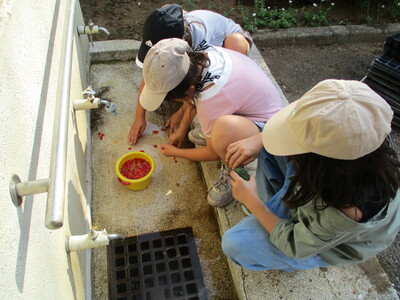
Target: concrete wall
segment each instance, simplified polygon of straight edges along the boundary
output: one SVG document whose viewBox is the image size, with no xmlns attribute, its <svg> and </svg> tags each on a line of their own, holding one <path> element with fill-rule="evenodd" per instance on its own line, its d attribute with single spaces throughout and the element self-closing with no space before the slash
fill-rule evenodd
<svg viewBox="0 0 400 300">
<path fill-rule="evenodd" d="M 16 174 L 24 181 L 49 178 L 49 172 L 55 107 L 62 49 L 63 34 L 66 31 L 70 1 L 24 0 L 0 0 L 0 145 L 1 152 L 0 165 L 0 299 L 90 299 L 90 260 L 90 251 L 83 251 L 66 254 L 65 247 L 65 235 L 75 235 L 87 233 L 91 223 L 89 206 L 90 192 L 90 179 L 87 175 L 88 154 L 88 113 L 84 111 L 74 112 L 71 107 L 69 116 L 68 154 L 65 199 L 65 213 L 64 226 L 57 230 L 50 230 L 45 227 L 45 213 L 47 198 L 47 193 L 38 194 L 24 197 L 22 205 L 18 208 L 12 203 L 9 191 L 9 185 L 12 174 Z M 83 90 L 87 87 L 87 65 L 88 41 L 86 36 L 80 37 L 75 33 L 71 82 L 71 99 L 81 99 Z M 83 25 L 83 20 L 78 0 L 77 2 L 76 25 Z"/>
</svg>

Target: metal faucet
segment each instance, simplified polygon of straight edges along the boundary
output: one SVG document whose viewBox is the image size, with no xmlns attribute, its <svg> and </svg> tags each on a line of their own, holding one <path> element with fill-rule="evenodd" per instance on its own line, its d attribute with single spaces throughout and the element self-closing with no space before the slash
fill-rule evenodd
<svg viewBox="0 0 400 300">
<path fill-rule="evenodd" d="M 93 47 L 94 45 L 92 35 L 97 33 L 100 31 L 102 31 L 108 35 L 110 35 L 110 33 L 106 28 L 95 25 L 94 24 L 91 19 L 89 22 L 87 26 L 78 26 L 77 29 L 79 35 L 88 35 L 90 41 Z"/>
<path fill-rule="evenodd" d="M 98 27 L 98 29 L 102 31 L 108 35 L 110 35 L 110 33 L 106 28 L 102 27 Z"/>
<path fill-rule="evenodd" d="M 95 96 L 93 96 L 97 93 L 91 88 L 93 87 L 89 86 L 82 92 L 82 94 L 84 97 L 87 96 L 87 100 L 89 100 L 92 104 L 95 99 Z"/>
<path fill-rule="evenodd" d="M 116 110 L 116 104 L 113 102 L 112 102 L 105 100 L 100 100 L 100 101 L 101 104 L 105 104 L 106 108 L 107 113 L 108 112 L 111 112 L 115 114 L 113 115 L 118 115 L 118 112 Z"/>
<path fill-rule="evenodd" d="M 84 110 L 98 108 L 100 104 L 104 104 L 107 112 L 111 112 L 115 115 L 118 115 L 116 104 L 113 102 L 95 97 L 96 92 L 93 90 L 91 86 L 88 86 L 82 93 L 85 99 L 74 100 L 73 102 L 73 106 L 75 110 Z"/>
</svg>

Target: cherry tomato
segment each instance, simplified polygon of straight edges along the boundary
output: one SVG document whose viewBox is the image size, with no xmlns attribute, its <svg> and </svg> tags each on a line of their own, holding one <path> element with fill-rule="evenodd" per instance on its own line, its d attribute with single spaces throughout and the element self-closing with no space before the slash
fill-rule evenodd
<svg viewBox="0 0 400 300">
<path fill-rule="evenodd" d="M 125 161 L 121 168 L 120 172 L 124 177 L 132 180 L 133 179 L 139 179 L 144 177 L 150 172 L 151 168 L 150 163 L 145 160 L 141 158 L 136 158 L 129 160 Z"/>
</svg>

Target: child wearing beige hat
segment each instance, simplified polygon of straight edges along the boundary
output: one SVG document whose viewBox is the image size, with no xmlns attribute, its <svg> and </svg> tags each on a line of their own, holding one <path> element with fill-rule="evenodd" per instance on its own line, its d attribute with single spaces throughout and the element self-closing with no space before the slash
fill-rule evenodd
<svg viewBox="0 0 400 300">
<path fill-rule="evenodd" d="M 177 38 L 161 40 L 149 50 L 144 61 L 143 74 L 145 85 L 140 98 L 140 103 L 143 108 L 149 111 L 153 111 L 159 107 L 163 101 L 174 100 L 182 103 L 186 107 L 182 122 L 175 132 L 171 134 L 169 144 L 161 144 L 161 152 L 167 156 L 184 158 L 197 161 L 225 160 L 225 155 L 227 147 L 230 143 L 259 134 L 260 130 L 268 119 L 282 107 L 282 103 L 279 93 L 263 70 L 250 58 L 235 51 L 218 47 L 210 47 L 204 52 L 193 52 L 187 42 Z M 229 171 L 223 163 L 220 173 L 208 194 L 208 201 L 210 205 L 221 207 L 226 205 L 233 199 L 229 182 Z M 174 141 L 182 139 L 185 135 L 192 119 L 194 110 L 196 110 L 201 128 L 207 140 L 206 146 L 198 148 L 182 149 L 176 146 Z"/>
<path fill-rule="evenodd" d="M 144 22 L 142 41 L 136 59 L 136 65 L 142 68 L 145 57 L 150 48 L 162 39 L 171 38 L 181 38 L 188 42 L 189 46 L 195 51 L 200 51 L 212 46 L 221 46 L 225 48 L 237 51 L 246 55 L 251 47 L 252 41 L 250 34 L 242 29 L 240 25 L 236 23 L 232 20 L 212 11 L 206 10 L 196 10 L 188 12 L 183 11 L 182 7 L 177 4 L 168 4 L 152 12 Z M 138 102 L 135 114 L 135 118 L 131 126 L 128 136 L 128 143 L 136 144 L 146 127 L 146 109 L 145 111 Z M 183 108 L 171 116 L 166 125 L 172 131 L 179 126 L 180 118 L 184 113 Z M 189 136 L 192 141 L 197 144 L 204 145 L 205 142 L 204 137 L 198 130 L 193 130 Z M 142 80 L 139 91 L 139 98 L 145 82 Z"/>
<path fill-rule="evenodd" d="M 231 171 L 233 196 L 250 210 L 252 214 L 224 233 L 222 240 L 222 248 L 228 258 L 240 266 L 254 270 L 280 270 L 289 271 L 319 267 L 339 266 L 363 262 L 390 246 L 400 229 L 400 164 L 390 142 L 391 123 L 393 112 L 388 104 L 365 84 L 357 81 L 335 80 L 326 80 L 319 83 L 301 98 L 287 106 L 270 118 L 264 128 L 257 145 L 264 144 L 264 149 L 259 153 L 256 177 L 252 176 L 249 181 L 245 181 Z M 226 159 L 230 158 L 235 151 L 232 147 Z"/>
</svg>

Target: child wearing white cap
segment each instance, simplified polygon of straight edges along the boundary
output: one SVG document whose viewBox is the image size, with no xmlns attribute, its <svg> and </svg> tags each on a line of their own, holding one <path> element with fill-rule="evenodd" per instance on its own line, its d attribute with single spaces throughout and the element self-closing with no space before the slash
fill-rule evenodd
<svg viewBox="0 0 400 300">
<path fill-rule="evenodd" d="M 168 38 L 181 38 L 187 41 L 190 47 L 196 51 L 204 50 L 210 46 L 220 46 L 246 54 L 250 48 L 252 43 L 250 34 L 242 29 L 240 25 L 225 17 L 217 13 L 206 10 L 196 10 L 189 12 L 184 12 L 179 4 L 170 4 L 157 9 L 148 16 L 145 22 L 143 30 L 143 39 L 136 58 L 136 64 L 142 69 L 144 59 L 149 49 L 159 41 Z M 146 127 L 146 123 L 145 116 L 146 112 L 139 103 L 136 109 L 135 119 L 132 124 L 128 137 L 129 143 L 135 144 L 138 140 Z M 180 121 L 180 117 L 184 114 L 183 108 L 166 123 L 172 132 Z M 142 80 L 139 92 L 139 98 L 144 85 Z M 204 143 L 204 139 L 199 138 L 200 142 Z"/>
<path fill-rule="evenodd" d="M 150 49 L 144 61 L 143 74 L 145 85 L 140 98 L 140 103 L 145 110 L 153 111 L 159 107 L 164 100 L 176 100 L 183 103 L 186 108 L 186 112 L 180 125 L 170 137 L 170 144 L 161 145 L 161 151 L 164 155 L 184 158 L 197 161 L 225 160 L 226 147 L 233 142 L 259 134 L 260 129 L 271 116 L 282 108 L 282 101 L 271 81 L 261 68 L 251 59 L 237 52 L 219 47 L 210 47 L 204 52 L 193 52 L 186 41 L 177 38 L 162 40 Z M 180 140 L 186 133 L 192 118 L 191 112 L 196 108 L 201 128 L 206 137 L 207 142 L 205 147 L 190 149 L 179 149 L 172 140 Z M 210 205 L 221 207 L 229 203 L 232 199 L 228 170 L 224 164 L 215 183 L 208 193 L 208 201 Z"/>
<path fill-rule="evenodd" d="M 390 142 L 391 123 L 393 112 L 388 104 L 365 84 L 357 81 L 325 80 L 318 84 L 300 99 L 285 107 L 269 119 L 262 132 L 262 142 L 265 148 L 259 153 L 256 177 L 252 176 L 249 181 L 245 181 L 231 171 L 233 196 L 250 210 L 252 214 L 225 232 L 222 239 L 222 248 L 228 258 L 240 266 L 254 270 L 270 270 L 274 269 L 288 271 L 318 267 L 339 266 L 365 261 L 390 246 L 400 229 L 400 164 Z M 231 147 L 227 156 L 228 161 L 236 150 Z"/>
</svg>

